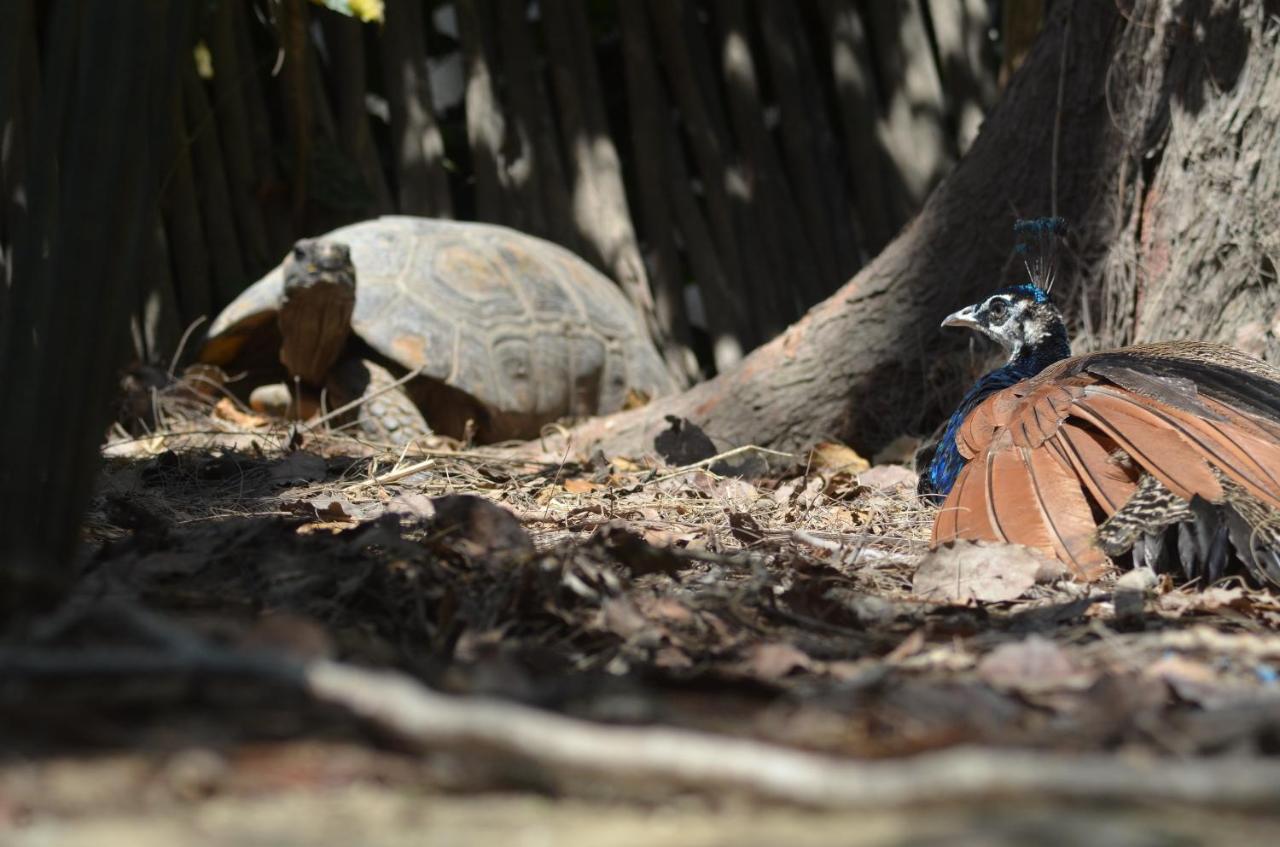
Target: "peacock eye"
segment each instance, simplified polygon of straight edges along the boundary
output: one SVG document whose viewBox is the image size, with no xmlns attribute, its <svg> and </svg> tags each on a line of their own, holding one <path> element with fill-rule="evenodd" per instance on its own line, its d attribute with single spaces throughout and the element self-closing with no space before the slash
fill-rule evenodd
<svg viewBox="0 0 1280 847">
<path fill-rule="evenodd" d="M 994 299 L 989 303 L 987 311 L 991 319 L 997 322 L 1002 322 L 1006 315 L 1008 310 L 1008 305 L 1006 301 L 1002 299 Z"/>
</svg>

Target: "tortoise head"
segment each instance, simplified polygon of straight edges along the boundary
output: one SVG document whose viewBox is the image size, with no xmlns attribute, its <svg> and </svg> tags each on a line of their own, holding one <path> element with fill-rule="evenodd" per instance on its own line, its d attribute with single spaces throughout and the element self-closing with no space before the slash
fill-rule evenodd
<svg viewBox="0 0 1280 847">
<path fill-rule="evenodd" d="M 286 296 L 294 290 L 319 285 L 334 285 L 355 289 L 355 271 L 348 246 L 340 242 L 318 238 L 298 240 L 286 258 L 282 266 Z"/>
<path fill-rule="evenodd" d="M 291 375 L 313 386 L 323 385 L 330 369 L 340 354 L 350 333 L 356 293 L 355 270 L 347 244 L 323 239 L 304 239 L 297 242 L 283 263 L 284 290 L 278 317 L 282 340 L 280 359 Z"/>
</svg>

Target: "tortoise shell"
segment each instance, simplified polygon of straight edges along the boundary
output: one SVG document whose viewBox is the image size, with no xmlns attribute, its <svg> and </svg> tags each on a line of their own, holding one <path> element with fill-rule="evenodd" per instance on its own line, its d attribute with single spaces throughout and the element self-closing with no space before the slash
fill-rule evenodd
<svg viewBox="0 0 1280 847">
<path fill-rule="evenodd" d="M 509 420 L 515 425 L 497 428 L 535 434 L 538 426 L 561 417 L 608 413 L 622 408 L 632 389 L 654 397 L 674 390 L 675 384 L 636 313 L 614 283 L 571 252 L 551 243 L 502 226 L 389 215 L 339 228 L 322 237 L 348 244 L 356 271 L 356 302 L 352 319 L 353 334 L 388 361 L 469 395 L 495 420 Z M 214 321 L 200 359 L 227 367 L 264 332 L 272 332 L 284 287 L 280 266 L 241 293 Z"/>
</svg>

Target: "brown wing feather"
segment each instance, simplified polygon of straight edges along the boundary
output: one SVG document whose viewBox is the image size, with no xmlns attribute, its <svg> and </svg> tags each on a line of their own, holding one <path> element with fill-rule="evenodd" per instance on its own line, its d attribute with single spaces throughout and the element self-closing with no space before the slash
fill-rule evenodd
<svg viewBox="0 0 1280 847">
<path fill-rule="evenodd" d="M 1052 531 L 1046 524 L 1038 502 L 1032 478 L 1022 454 L 1024 449 L 1012 445 L 1007 429 L 997 437 L 987 458 L 987 470 L 985 484 L 987 499 L 987 511 L 991 525 L 1001 540 L 1025 545 L 1048 551 L 1055 551 Z"/>
<path fill-rule="evenodd" d="M 1042 523 L 1049 533 L 1052 546 L 1058 558 L 1068 564 L 1079 578 L 1089 581 L 1097 578 L 1107 567 L 1109 559 L 1093 542 L 1096 526 L 1091 507 L 1082 487 L 1080 479 L 1069 463 L 1061 459 L 1055 449 L 1046 444 L 1039 448 L 1019 448 Z"/>
<path fill-rule="evenodd" d="M 1194 446 L 1203 457 L 1260 499 L 1280 507 L 1280 446 L 1257 437 L 1228 422 L 1208 420 L 1191 412 L 1157 403 L 1108 386 L 1097 386 L 1086 390 L 1090 396 L 1105 395 L 1127 404 L 1138 413 L 1162 424 Z M 1208 499 L 1217 500 L 1204 492 L 1195 492 Z"/>
<path fill-rule="evenodd" d="M 1209 465 L 1193 445 L 1149 410 L 1126 397 L 1107 394 L 1087 393 L 1073 404 L 1073 414 L 1091 423 L 1116 441 L 1134 461 L 1178 496 L 1188 500 L 1197 495 L 1214 502 L 1220 502 L 1223 494 L 1221 485 Z"/>
<path fill-rule="evenodd" d="M 1073 421 L 1064 422 L 1050 443 L 1059 448 L 1088 489 L 1093 499 L 1108 517 L 1125 503 L 1137 488 L 1136 482 L 1131 473 L 1112 459 L 1112 453 L 1116 448 L 1116 443 L 1095 429 L 1085 427 Z"/>
<path fill-rule="evenodd" d="M 989 522 L 987 508 L 987 499 L 982 485 L 986 470 L 985 452 L 963 467 L 951 491 L 941 507 L 933 528 L 932 545 L 936 546 L 959 539 L 978 540 L 1003 540 Z"/>
</svg>

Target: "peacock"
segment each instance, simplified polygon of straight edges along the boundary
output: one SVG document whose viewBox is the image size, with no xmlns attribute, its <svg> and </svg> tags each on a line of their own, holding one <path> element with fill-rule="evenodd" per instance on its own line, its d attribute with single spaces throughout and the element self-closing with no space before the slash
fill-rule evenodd
<svg viewBox="0 0 1280 847">
<path fill-rule="evenodd" d="M 1164 341 L 1072 356 L 1064 318 L 1050 298 L 1057 248 L 1066 226 L 1060 218 L 1040 218 L 1015 224 L 1030 280 L 1003 288 L 947 317 L 941 326 L 972 328 L 1000 344 L 1008 353 L 1006 364 L 978 379 L 952 415 L 920 475 L 919 492 L 942 501 L 933 526 L 933 546 L 960 539 L 1005 541 L 1034 547 L 1063 561 L 1080 580 L 1091 581 L 1106 572 L 1114 558 L 1210 583 L 1240 565 L 1257 580 L 1280 585 L 1280 370 L 1230 347 L 1196 341 Z"/>
</svg>

